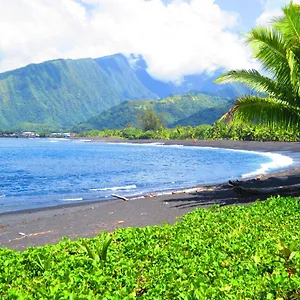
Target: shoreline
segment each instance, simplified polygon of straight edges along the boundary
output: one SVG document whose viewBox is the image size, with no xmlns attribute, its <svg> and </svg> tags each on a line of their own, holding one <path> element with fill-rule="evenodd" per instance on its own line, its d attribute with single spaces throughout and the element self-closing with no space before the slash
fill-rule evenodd
<svg viewBox="0 0 300 300">
<path fill-rule="evenodd" d="M 300 142 L 265 142 L 218 140 L 146 140 L 126 140 L 119 138 L 71 138 L 70 140 L 86 142 L 126 144 L 138 144 L 142 145 L 149 144 L 156 144 L 160 146 L 175 146 L 194 147 L 215 148 L 219 148 L 227 150 L 242 151 L 248 151 L 262 153 L 281 154 L 297 160 L 294 164 L 263 174 L 268 177 L 278 173 L 277 177 L 281 175 L 279 173 L 299 167 L 300 169 Z M 40 211 L 72 207 L 83 206 L 91 204 L 104 203 L 117 200 L 119 198 L 115 197 L 112 195 L 108 198 L 87 200 L 64 203 L 56 205 L 31 208 L 4 212 L 0 212 L 0 216 L 15 214 L 32 213 Z M 137 200 L 145 198 L 158 197 L 162 197 L 174 194 L 181 194 L 199 190 L 203 188 L 209 188 L 213 186 L 219 186 L 227 183 L 227 180 L 218 182 L 197 184 L 197 185 L 171 189 L 165 192 L 160 190 L 152 191 L 142 195 L 137 195 L 133 194 L 125 197 L 129 200 Z M 257 173 L 253 175 L 244 177 L 245 176 L 240 177 L 241 180 L 250 180 L 262 174 Z M 274 146 L 282 151 L 273 150 Z M 1 238 L 0 240 L 0 247 L 1 245 Z"/>
<path fill-rule="evenodd" d="M 81 237 L 91 237 L 97 235 L 101 230 L 110 231 L 124 227 L 143 227 L 149 225 L 160 225 L 164 222 L 172 224 L 181 216 L 199 207 L 207 208 L 215 204 L 225 205 L 240 204 L 244 205 L 250 204 L 258 198 L 264 198 L 256 196 L 241 198 L 234 194 L 227 183 L 207 184 L 166 193 L 152 193 L 160 195 L 152 195 L 137 197 L 128 201 L 113 199 L 64 204 L 57 206 L 24 210 L 20 211 L 6 212 L 0 214 L 0 247 L 6 247 L 14 249 L 23 250 L 28 247 L 56 243 L 63 237 L 74 239 Z M 283 142 L 260 142 L 226 141 L 164 140 L 136 140 L 132 141 L 110 138 L 76 138 L 75 140 L 112 143 L 134 143 L 145 144 L 162 143 L 166 145 L 177 145 L 203 147 L 208 147 L 276 153 L 293 154 L 297 161 L 289 168 L 262 176 L 262 180 L 268 180 L 268 178 L 287 178 L 292 177 L 300 180 L 300 142 L 287 143 Z"/>
</svg>

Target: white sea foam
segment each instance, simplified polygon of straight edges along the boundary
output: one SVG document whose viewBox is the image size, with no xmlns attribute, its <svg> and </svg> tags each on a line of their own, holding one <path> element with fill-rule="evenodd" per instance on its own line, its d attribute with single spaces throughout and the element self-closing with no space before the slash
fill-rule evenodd
<svg viewBox="0 0 300 300">
<path fill-rule="evenodd" d="M 260 168 L 252 172 L 244 174 L 241 176 L 244 178 L 250 177 L 261 174 L 265 174 L 272 170 L 285 168 L 293 164 L 293 159 L 287 156 L 278 153 L 274 153 L 266 152 L 268 153 L 253 152 L 260 155 L 265 156 L 273 160 L 270 162 L 261 164 Z"/>
<path fill-rule="evenodd" d="M 155 142 L 151 143 L 148 143 L 148 145 L 157 145 L 160 146 L 165 144 L 162 142 Z"/>
<path fill-rule="evenodd" d="M 252 177 L 257 175 L 264 174 L 265 174 L 273 170 L 286 168 L 294 163 L 294 160 L 290 157 L 278 153 L 264 152 L 252 151 L 248 150 L 232 149 L 225 148 L 205 147 L 198 147 L 201 148 L 206 148 L 218 150 L 222 150 L 238 152 L 251 153 L 270 158 L 273 161 L 266 163 L 262 163 L 259 169 L 256 170 L 242 175 L 242 178 Z"/>
<path fill-rule="evenodd" d="M 7 196 L 5 194 L 1 194 L 0 197 L 1 198 L 5 198 Z"/>
<path fill-rule="evenodd" d="M 68 138 L 48 138 L 43 141 L 50 143 L 48 142 L 53 143 L 57 143 L 63 141 L 72 141 Z"/>
<path fill-rule="evenodd" d="M 140 143 L 124 142 L 119 142 L 121 143 L 117 143 L 121 145 L 134 146 L 142 146 L 146 147 L 157 146 L 165 146 L 165 144 L 161 142 L 152 142 Z M 106 143 L 109 144 L 116 145 L 116 143 L 110 142 Z"/>
<path fill-rule="evenodd" d="M 84 199 L 82 198 L 66 198 L 62 199 L 59 200 L 63 201 L 81 201 Z"/>
<path fill-rule="evenodd" d="M 111 191 L 124 190 L 128 190 L 135 189 L 138 187 L 135 185 L 129 185 L 127 186 L 119 186 L 115 187 L 99 188 L 92 188 L 89 190 L 94 191 Z"/>
</svg>

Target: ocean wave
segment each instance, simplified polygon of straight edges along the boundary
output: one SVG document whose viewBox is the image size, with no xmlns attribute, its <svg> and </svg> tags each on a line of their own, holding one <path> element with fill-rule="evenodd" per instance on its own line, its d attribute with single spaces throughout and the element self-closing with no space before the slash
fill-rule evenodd
<svg viewBox="0 0 300 300">
<path fill-rule="evenodd" d="M 84 199 L 80 197 L 81 198 L 68 198 L 60 199 L 60 201 L 83 201 Z"/>
<path fill-rule="evenodd" d="M 178 148 L 187 147 L 185 145 L 179 144 L 175 144 L 171 145 L 164 145 L 171 148 Z"/>
<path fill-rule="evenodd" d="M 233 149 L 225 148 L 203 147 L 198 147 L 201 148 L 208 148 L 212 149 L 230 151 L 234 152 L 247 153 L 257 154 L 258 155 L 267 157 L 271 159 L 271 162 L 263 163 L 260 166 L 260 168 L 248 173 L 243 174 L 241 178 L 246 178 L 256 176 L 261 174 L 265 174 L 271 171 L 271 170 L 282 169 L 286 168 L 294 163 L 294 160 L 290 157 L 279 153 L 263 152 L 249 150 Z"/>
<path fill-rule="evenodd" d="M 79 143 L 86 142 L 92 142 L 92 140 L 90 139 L 82 139 L 78 140 L 73 141 Z"/>
<path fill-rule="evenodd" d="M 294 162 L 292 158 L 278 153 L 271 153 L 269 152 L 265 153 L 257 152 L 253 152 L 263 156 L 265 156 L 271 159 L 271 162 L 261 164 L 260 168 L 252 172 L 248 173 L 242 175 L 242 178 L 252 177 L 253 176 L 261 174 L 265 174 L 272 170 L 281 169 L 285 168 L 289 166 Z"/>
<path fill-rule="evenodd" d="M 109 191 L 126 190 L 135 189 L 138 187 L 135 185 L 129 185 L 127 186 L 118 186 L 114 187 L 100 188 L 91 188 L 90 191 Z"/>
<path fill-rule="evenodd" d="M 135 146 L 154 147 L 152 146 L 166 146 L 165 143 L 161 142 L 146 142 L 144 143 L 140 142 L 142 143 L 134 142 L 136 143 L 128 142 L 118 142 L 117 144 L 121 145 L 132 146 L 134 147 Z M 107 144 L 114 145 L 116 145 L 116 143 L 111 142 L 107 142 Z"/>
</svg>

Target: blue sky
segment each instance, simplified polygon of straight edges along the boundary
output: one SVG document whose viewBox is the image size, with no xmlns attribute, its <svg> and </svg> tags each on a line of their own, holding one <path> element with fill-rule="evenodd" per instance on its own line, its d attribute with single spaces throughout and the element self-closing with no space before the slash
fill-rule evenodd
<svg viewBox="0 0 300 300">
<path fill-rule="evenodd" d="M 264 8 L 261 1 L 259 0 L 216 0 L 215 3 L 219 5 L 222 9 L 234 11 L 238 12 L 240 15 L 241 22 L 240 26 L 240 30 L 243 31 L 249 30 L 254 26 L 255 26 L 256 19 L 263 13 L 264 9 Z"/>
<path fill-rule="evenodd" d="M 0 0 L 0 72 L 6 71 L 24 66 L 31 63 L 38 63 L 48 60 L 59 58 L 70 58 L 74 59 L 86 57 L 94 58 L 117 53 L 132 54 L 141 54 L 147 62 L 149 72 L 158 79 L 177 81 L 181 79 L 184 75 L 204 72 L 210 73 L 220 68 L 226 69 L 239 68 L 251 68 L 257 66 L 251 57 L 251 53 L 244 43 L 244 34 L 257 24 L 266 24 L 271 17 L 280 14 L 281 8 L 290 0 L 54 0 Z M 300 0 L 293 0 L 299 4 Z"/>
</svg>

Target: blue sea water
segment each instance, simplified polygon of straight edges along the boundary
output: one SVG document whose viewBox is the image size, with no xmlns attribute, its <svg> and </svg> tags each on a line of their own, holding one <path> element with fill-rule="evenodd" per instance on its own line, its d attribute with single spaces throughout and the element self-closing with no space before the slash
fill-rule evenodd
<svg viewBox="0 0 300 300">
<path fill-rule="evenodd" d="M 274 154 L 207 148 L 175 146 L 124 144 L 99 143 L 58 139 L 9 139 L 1 138 L 0 143 L 0 213 L 4 212 L 52 206 L 80 201 L 89 201 L 110 199 L 112 194 L 116 193 L 124 196 L 140 195 L 152 192 L 173 190 L 203 184 L 223 182 L 229 179 L 236 179 L 242 176 L 258 174 L 272 169 L 281 168 L 293 162 L 289 158 L 278 154 Z"/>
</svg>

